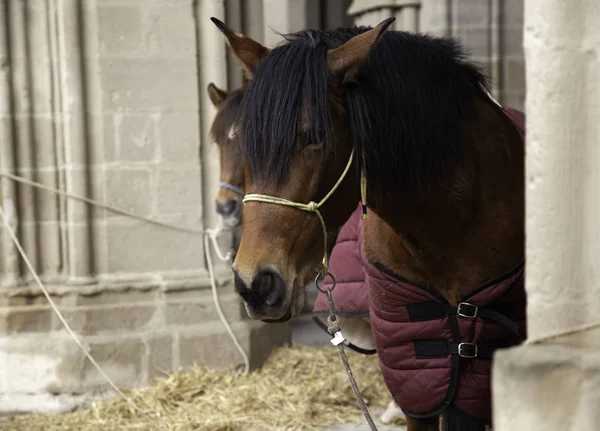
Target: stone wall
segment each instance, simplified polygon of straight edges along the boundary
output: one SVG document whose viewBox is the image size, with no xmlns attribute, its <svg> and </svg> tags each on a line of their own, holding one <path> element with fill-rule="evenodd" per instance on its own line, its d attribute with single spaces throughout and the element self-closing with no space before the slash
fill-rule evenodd
<svg viewBox="0 0 600 431">
<path fill-rule="evenodd" d="M 209 20 L 210 16 L 225 17 L 224 1 L 188 0 L 19 1 L 7 0 L 0 3 L 0 169 L 78 195 L 86 196 L 133 213 L 186 228 L 201 229 L 214 225 L 213 205 L 218 177 L 217 150 L 206 135 L 215 112 L 204 92 L 208 81 L 226 87 L 227 71 L 224 38 Z M 0 178 L 0 203 L 25 250 L 66 319 L 108 375 L 123 389 L 144 385 L 163 372 L 196 363 L 225 369 L 243 362 L 214 310 L 201 236 L 151 224 Z M 0 411 L 30 410 L 57 411 L 68 409 L 90 395 L 107 392 L 108 386 L 63 327 L 23 263 L 3 226 L 0 231 Z M 254 367 L 260 366 L 273 347 L 290 341 L 289 324 L 267 324 L 247 320 L 241 300 L 234 291 L 228 267 L 217 265 L 217 277 L 224 310 Z"/>
<path fill-rule="evenodd" d="M 395 16 L 394 29 L 415 32 L 427 33 L 439 36 L 460 38 L 470 51 L 470 58 L 478 63 L 490 78 L 492 93 L 500 103 L 519 109 L 524 109 L 525 84 L 525 63 L 523 49 L 523 0 L 373 0 L 354 0 L 349 10 L 357 25 L 375 25 L 387 17 Z"/>
</svg>

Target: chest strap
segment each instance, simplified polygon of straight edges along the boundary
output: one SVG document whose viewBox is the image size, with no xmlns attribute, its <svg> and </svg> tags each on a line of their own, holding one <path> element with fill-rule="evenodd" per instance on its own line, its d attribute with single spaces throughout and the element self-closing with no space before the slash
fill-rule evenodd
<svg viewBox="0 0 600 431">
<path fill-rule="evenodd" d="M 497 349 L 502 348 L 509 347 L 509 344 L 504 342 L 482 342 L 478 344 L 465 342 L 466 343 L 449 343 L 443 340 L 425 340 L 414 342 L 415 352 L 416 359 L 431 359 L 444 358 L 450 355 L 458 356 L 463 358 L 472 359 L 476 358 L 490 360 Z"/>
<path fill-rule="evenodd" d="M 514 322 L 499 312 L 489 308 L 480 307 L 466 302 L 460 302 L 456 308 L 448 304 L 443 304 L 435 302 L 428 302 L 426 303 L 410 304 L 406 306 L 409 314 L 410 320 L 414 322 L 420 321 L 437 320 L 442 318 L 446 315 L 455 315 L 460 318 L 469 319 L 474 319 L 478 317 L 501 324 L 512 332 L 522 338 L 522 335 L 519 326 Z"/>
</svg>

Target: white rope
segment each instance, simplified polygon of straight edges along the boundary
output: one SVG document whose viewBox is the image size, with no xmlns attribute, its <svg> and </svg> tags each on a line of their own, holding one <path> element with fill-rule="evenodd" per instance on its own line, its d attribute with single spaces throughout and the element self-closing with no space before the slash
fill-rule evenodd
<svg viewBox="0 0 600 431">
<path fill-rule="evenodd" d="M 27 179 L 7 172 L 0 172 L 0 177 L 4 177 L 20 183 L 48 191 L 64 197 L 70 198 L 84 202 L 96 207 L 101 208 L 135 219 L 182 232 L 197 234 L 203 234 L 205 230 L 199 229 L 187 228 L 168 223 L 163 222 L 147 217 L 138 215 L 87 197 L 82 196 L 51 187 L 44 184 Z"/>
<path fill-rule="evenodd" d="M 211 288 L 215 305 L 215 307 L 220 318 L 235 346 L 241 355 L 244 361 L 244 375 L 248 374 L 250 370 L 250 364 L 248 355 L 244 350 L 236 336 L 221 308 L 216 285 L 211 254 L 209 247 L 209 240 L 211 240 L 216 253 L 222 261 L 227 262 L 231 260 L 231 255 L 230 251 L 226 256 L 223 256 L 217 242 L 217 238 L 222 230 L 222 218 L 220 218 L 216 228 L 213 230 L 208 228 L 204 240 L 205 252 L 211 284 Z"/>
<path fill-rule="evenodd" d="M 103 208 L 128 217 L 163 227 L 183 232 L 197 234 L 204 234 L 204 250 L 206 257 L 213 299 L 219 317 L 226 329 L 236 348 L 240 353 L 244 361 L 244 374 L 248 374 L 250 367 L 249 358 L 238 340 L 221 308 L 210 250 L 210 240 L 219 259 L 225 262 L 231 261 L 231 252 L 223 255 L 218 245 L 217 238 L 223 230 L 222 218 L 220 218 L 215 229 L 205 229 L 205 230 L 186 228 L 145 217 L 121 209 L 86 197 L 74 194 L 33 181 L 19 176 L 4 172 L 0 172 L 0 177 L 4 177 L 20 183 L 51 192 L 64 197 L 78 200 L 99 208 Z M 116 386 L 90 354 L 73 331 L 52 299 L 47 289 L 40 280 L 4 214 L 2 206 L 0 204 L 0 215 L 12 239 L 39 287 L 47 299 L 52 308 L 67 331 L 83 352 L 113 389 L 135 410 L 144 414 L 156 429 L 163 430 L 142 411 Z"/>
<path fill-rule="evenodd" d="M 54 302 L 46 288 L 40 279 L 23 249 L 14 231 L 10 226 L 8 219 L 5 214 L 2 206 L 0 204 L 0 216 L 6 229 L 39 287 L 48 301 L 50 305 L 69 334 L 77 343 L 81 350 L 108 383 L 128 404 L 133 410 L 138 412 L 145 416 L 152 425 L 158 430 L 164 430 L 156 423 L 129 398 L 122 392 L 103 370 L 91 355 L 72 329 Z"/>
</svg>

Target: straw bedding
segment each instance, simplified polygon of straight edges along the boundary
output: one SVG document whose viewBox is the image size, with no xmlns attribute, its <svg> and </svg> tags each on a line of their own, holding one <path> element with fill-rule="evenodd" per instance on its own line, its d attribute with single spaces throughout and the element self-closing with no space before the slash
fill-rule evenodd
<svg viewBox="0 0 600 431">
<path fill-rule="evenodd" d="M 204 430 L 208 431 L 287 430 L 314 430 L 337 424 L 364 420 L 350 387 L 337 350 L 329 346 L 320 348 L 298 347 L 276 349 L 263 368 L 244 376 L 238 376 L 233 372 L 222 372 L 196 367 L 188 371 L 178 370 L 165 378 L 156 380 L 150 387 L 133 391 L 127 396 L 164 430 L 175 431 Z M 133 430 L 156 430 L 144 415 L 132 411 L 122 398 L 109 398 L 68 414 L 20 416 L 5 424 L 2 430 L 53 431 L 76 430 L 86 431 Z M 384 409 L 390 397 L 380 373 L 377 357 L 362 355 L 349 351 L 348 355 L 354 374 L 372 413 Z"/>
</svg>

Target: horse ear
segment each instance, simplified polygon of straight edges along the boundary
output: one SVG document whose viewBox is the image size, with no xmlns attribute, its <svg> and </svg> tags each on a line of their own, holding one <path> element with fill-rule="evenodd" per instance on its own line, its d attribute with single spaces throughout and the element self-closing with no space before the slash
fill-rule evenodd
<svg viewBox="0 0 600 431">
<path fill-rule="evenodd" d="M 211 17 L 211 20 L 226 37 L 235 55 L 241 63 L 248 76 L 249 79 L 252 79 L 258 66 L 262 60 L 271 51 L 259 43 L 241 34 L 235 32 L 217 18 Z"/>
<path fill-rule="evenodd" d="M 213 83 L 209 83 L 207 87 L 207 91 L 210 99 L 216 109 L 222 104 L 229 94 L 227 91 L 217 88 Z"/>
<path fill-rule="evenodd" d="M 354 37 L 339 47 L 327 51 L 327 67 L 330 72 L 334 74 L 343 74 L 343 82 L 347 82 L 353 80 L 360 67 L 367 59 L 373 48 L 380 37 L 390 24 L 394 22 L 395 18 L 391 17 L 383 21 L 374 28 Z"/>
</svg>

